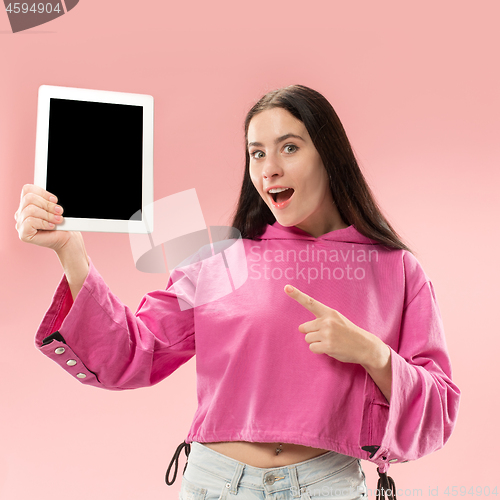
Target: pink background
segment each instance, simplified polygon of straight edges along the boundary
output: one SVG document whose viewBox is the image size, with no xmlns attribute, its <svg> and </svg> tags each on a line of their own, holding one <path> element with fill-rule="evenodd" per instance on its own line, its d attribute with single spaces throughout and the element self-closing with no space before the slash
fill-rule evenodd
<svg viewBox="0 0 500 500">
<path fill-rule="evenodd" d="M 238 194 L 243 166 L 242 124 L 246 111 L 266 90 L 298 82 L 319 90 L 332 102 L 344 124 L 364 171 L 387 215 L 413 249 L 435 285 L 447 333 L 455 380 L 463 392 L 458 424 L 446 448 L 416 462 L 392 466 L 391 472 L 400 491 L 398 496 L 429 496 L 429 487 L 442 499 L 450 498 L 452 486 L 500 488 L 498 450 L 498 330 L 498 219 L 500 82 L 498 61 L 500 8 L 497 0 L 408 2 L 363 0 L 289 1 L 144 2 L 83 0 L 69 13 L 43 26 L 12 35 L 5 10 L 0 10 L 0 255 L 2 299 L 0 369 L 0 499 L 136 500 L 177 498 L 180 480 L 172 487 L 165 486 L 162 476 L 177 445 L 185 438 L 196 405 L 194 359 L 156 387 L 129 392 L 108 392 L 81 385 L 36 351 L 32 339 L 62 272 L 53 252 L 19 242 L 13 220 L 22 185 L 33 181 L 37 88 L 45 84 L 152 94 L 155 98 L 155 199 L 195 187 L 208 225 L 228 224 Z M 143 275 L 134 268 L 127 234 L 85 234 L 89 254 L 113 291 L 134 310 L 144 292 L 166 285 L 167 275 Z M 365 463 L 369 489 L 376 486 L 374 465 Z"/>
</svg>

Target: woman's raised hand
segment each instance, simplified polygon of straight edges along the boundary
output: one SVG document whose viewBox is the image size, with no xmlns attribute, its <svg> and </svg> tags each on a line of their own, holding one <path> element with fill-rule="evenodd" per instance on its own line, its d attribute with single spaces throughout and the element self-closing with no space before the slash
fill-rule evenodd
<svg viewBox="0 0 500 500">
<path fill-rule="evenodd" d="M 54 230 L 55 226 L 62 222 L 62 207 L 58 206 L 56 197 L 44 189 L 38 186 L 27 184 L 22 189 L 20 205 L 15 214 L 16 226 L 21 241 L 53 249 L 57 253 L 70 287 L 73 298 L 77 296 L 87 276 L 89 269 L 89 263 L 81 232 Z"/>
<path fill-rule="evenodd" d="M 71 235 L 66 231 L 54 231 L 55 225 L 60 224 L 63 220 L 62 216 L 63 210 L 57 203 L 57 198 L 46 190 L 38 186 L 30 184 L 25 184 L 22 189 L 20 205 L 15 214 L 16 226 L 21 241 L 38 245 L 54 249 L 57 253 L 68 241 Z"/>
</svg>

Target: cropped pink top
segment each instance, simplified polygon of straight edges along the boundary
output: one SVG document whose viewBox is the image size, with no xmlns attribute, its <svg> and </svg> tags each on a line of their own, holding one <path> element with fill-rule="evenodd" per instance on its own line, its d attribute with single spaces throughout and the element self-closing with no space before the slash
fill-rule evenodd
<svg viewBox="0 0 500 500">
<path fill-rule="evenodd" d="M 66 279 L 62 279 L 36 335 L 36 346 L 82 383 L 114 390 L 138 388 L 158 383 L 196 354 L 198 405 L 186 442 L 237 441 L 293 443 L 327 449 L 376 463 L 384 473 L 390 463 L 413 460 L 441 448 L 451 434 L 457 415 L 460 391 L 452 381 L 442 322 L 431 282 L 411 252 L 386 248 L 361 234 L 352 226 L 315 238 L 296 227 L 284 227 L 276 222 L 258 240 L 240 239 L 222 250 L 206 248 L 172 272 L 166 290 L 154 291 L 144 296 L 135 314 L 111 292 L 92 264 L 85 282 L 74 303 Z M 288 283 L 339 312 L 360 327 L 378 336 L 391 348 L 393 380 L 390 405 L 361 365 L 341 362 L 325 354 L 312 353 L 297 326 L 314 318 L 312 314 L 285 294 L 283 287 Z"/>
</svg>

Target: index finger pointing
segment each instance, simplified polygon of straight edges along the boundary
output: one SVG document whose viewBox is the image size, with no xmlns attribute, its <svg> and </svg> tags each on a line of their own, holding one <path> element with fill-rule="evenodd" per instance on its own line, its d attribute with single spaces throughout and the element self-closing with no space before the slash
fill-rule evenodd
<svg viewBox="0 0 500 500">
<path fill-rule="evenodd" d="M 296 288 L 295 288 L 290 285 L 286 285 L 284 289 L 285 293 L 295 300 L 300 304 L 311 312 L 317 317 L 321 316 L 321 315 L 331 308 L 314 299 Z"/>
</svg>

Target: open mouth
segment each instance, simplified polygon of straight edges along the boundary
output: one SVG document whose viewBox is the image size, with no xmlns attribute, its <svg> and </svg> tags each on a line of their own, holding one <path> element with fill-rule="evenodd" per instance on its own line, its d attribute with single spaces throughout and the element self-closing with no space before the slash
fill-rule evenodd
<svg viewBox="0 0 500 500">
<path fill-rule="evenodd" d="M 277 207 L 283 206 L 293 196 L 294 192 L 294 188 L 275 188 L 268 191 L 273 201 L 273 205 Z"/>
</svg>

